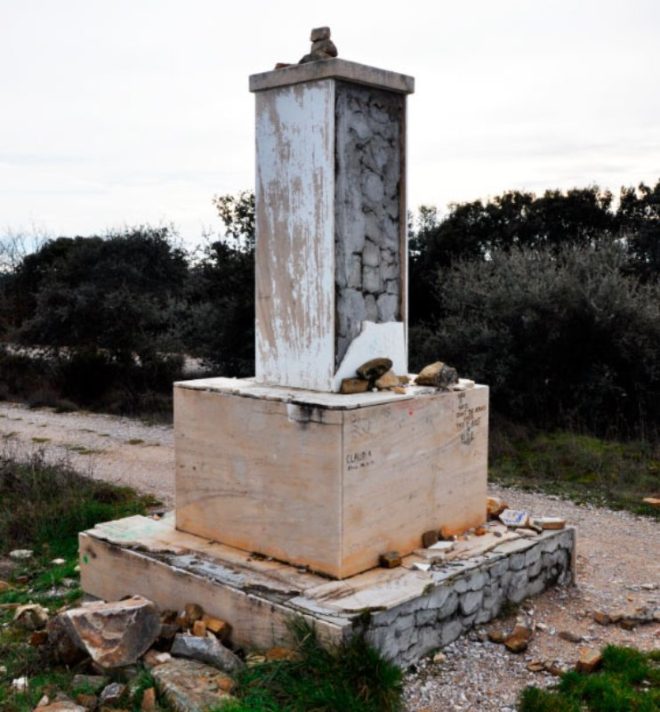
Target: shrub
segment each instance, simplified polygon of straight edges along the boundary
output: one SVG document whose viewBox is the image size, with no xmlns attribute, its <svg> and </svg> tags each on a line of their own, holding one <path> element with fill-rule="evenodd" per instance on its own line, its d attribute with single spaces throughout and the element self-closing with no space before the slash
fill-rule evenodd
<svg viewBox="0 0 660 712">
<path fill-rule="evenodd" d="M 621 245 L 609 243 L 598 248 L 574 246 L 557 251 L 546 249 L 519 249 L 495 252 L 485 262 L 462 261 L 436 276 L 435 290 L 443 311 L 437 319 L 411 329 L 411 353 L 415 368 L 439 358 L 456 366 L 463 375 L 488 383 L 492 388 L 492 402 L 495 410 L 514 420 L 534 422 L 544 427 L 587 428 L 602 434 L 635 434 L 645 437 L 656 436 L 660 413 L 660 285 L 642 284 L 625 273 L 626 258 Z"/>
<path fill-rule="evenodd" d="M 548 691 L 543 691 L 536 688 L 528 688 L 521 694 L 519 708 L 520 712 L 577 712 L 581 710 L 595 712 L 653 712 L 659 709 L 660 701 L 660 672 L 652 656 L 633 649 L 615 646 L 607 646 L 603 652 L 602 670 L 595 674 L 586 675 L 571 671 L 563 675 L 557 689 Z"/>
</svg>

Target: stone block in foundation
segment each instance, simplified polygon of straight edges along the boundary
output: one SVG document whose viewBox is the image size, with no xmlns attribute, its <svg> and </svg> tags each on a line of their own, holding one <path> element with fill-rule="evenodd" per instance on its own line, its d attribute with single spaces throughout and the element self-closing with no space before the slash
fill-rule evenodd
<svg viewBox="0 0 660 712">
<path fill-rule="evenodd" d="M 341 579 L 377 566 L 380 553 L 395 550 L 404 556 L 419 548 L 423 532 L 442 527 L 457 534 L 486 520 L 488 388 L 481 386 L 458 392 L 441 392 L 431 388 L 408 387 L 406 396 L 387 391 L 345 395 L 261 386 L 249 379 L 214 379 L 182 382 L 175 385 L 176 528 L 247 551 L 266 555 Z"/>
<path fill-rule="evenodd" d="M 422 572 L 413 568 L 417 556 L 404 557 L 402 566 L 395 569 L 373 569 L 339 582 L 279 562 L 252 557 L 249 553 L 176 530 L 171 514 L 158 521 L 146 517 L 136 516 L 100 525 L 80 535 L 81 581 L 84 592 L 109 601 L 137 593 L 155 602 L 161 609 L 180 610 L 189 602 L 197 603 L 210 615 L 228 621 L 231 626 L 230 642 L 247 650 L 290 644 L 290 621 L 298 615 L 314 625 L 322 641 L 337 644 L 360 630 L 384 656 L 402 666 L 412 664 L 424 655 L 451 642 L 474 626 L 495 619 L 507 601 L 518 602 L 553 585 L 571 583 L 574 573 L 575 529 L 547 531 L 535 538 L 520 540 L 522 553 L 541 551 L 550 543 L 556 552 L 542 557 L 529 556 L 535 563 L 510 575 L 509 566 L 513 553 L 499 546 L 479 555 Z"/>
</svg>

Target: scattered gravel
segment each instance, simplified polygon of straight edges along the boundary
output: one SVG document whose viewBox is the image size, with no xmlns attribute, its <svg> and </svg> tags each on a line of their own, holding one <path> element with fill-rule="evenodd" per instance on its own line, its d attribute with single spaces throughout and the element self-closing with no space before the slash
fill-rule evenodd
<svg viewBox="0 0 660 712">
<path fill-rule="evenodd" d="M 577 527 L 577 580 L 574 586 L 554 588 L 524 603 L 518 611 L 492 622 L 443 649 L 447 662 L 437 664 L 428 659 L 422 661 L 406 675 L 405 699 L 407 712 L 463 711 L 468 712 L 514 712 L 519 692 L 528 685 L 543 687 L 556 684 L 557 678 L 545 672 L 529 672 L 526 666 L 533 661 L 557 662 L 561 668 L 573 667 L 581 646 L 602 647 L 609 643 L 633 646 L 645 650 L 657 649 L 660 645 L 660 624 L 643 625 L 630 632 L 614 625 L 600 626 L 594 622 L 592 616 L 594 610 L 660 605 L 660 563 L 656 554 L 660 549 L 660 525 L 651 519 L 591 506 L 579 506 L 552 496 L 496 487 L 492 487 L 491 492 L 506 499 L 512 507 L 528 510 L 538 515 L 559 516 Z M 542 627 L 537 629 L 527 651 L 517 655 L 487 640 L 486 631 L 512 628 L 518 614 Z M 558 636 L 563 630 L 581 636 L 582 641 L 576 644 Z"/>
</svg>

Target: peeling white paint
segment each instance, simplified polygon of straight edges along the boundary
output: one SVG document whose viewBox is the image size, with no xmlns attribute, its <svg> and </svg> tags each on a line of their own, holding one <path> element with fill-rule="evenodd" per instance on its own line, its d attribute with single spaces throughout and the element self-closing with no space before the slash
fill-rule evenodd
<svg viewBox="0 0 660 712">
<path fill-rule="evenodd" d="M 257 93 L 256 103 L 256 378 L 262 383 L 324 391 L 331 391 L 334 365 L 334 118 L 335 82 L 327 80 L 279 88 Z"/>
<path fill-rule="evenodd" d="M 403 322 L 388 322 L 379 324 L 368 321 L 363 321 L 360 334 L 352 341 L 334 377 L 333 390 L 338 391 L 344 378 L 355 377 L 357 368 L 368 360 L 379 357 L 385 357 L 392 360 L 394 372 L 401 375 L 408 374 L 407 351 L 405 340 L 405 328 Z"/>
</svg>

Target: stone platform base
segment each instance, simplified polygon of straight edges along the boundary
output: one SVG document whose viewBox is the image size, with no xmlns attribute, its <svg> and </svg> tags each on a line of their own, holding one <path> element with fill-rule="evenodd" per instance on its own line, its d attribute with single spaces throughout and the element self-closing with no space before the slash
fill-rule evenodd
<svg viewBox="0 0 660 712">
<path fill-rule="evenodd" d="M 295 567 L 260 557 L 175 530 L 171 514 L 160 520 L 137 516 L 102 524 L 80 535 L 81 576 L 84 592 L 108 601 L 137 593 L 154 601 L 161 609 L 181 609 L 188 602 L 198 603 L 210 614 L 228 621 L 232 627 L 232 644 L 247 649 L 265 649 L 288 641 L 290 620 L 298 615 L 313 622 L 322 640 L 337 643 L 358 631 L 364 631 L 370 643 L 388 658 L 405 667 L 427 653 L 449 643 L 474 626 L 495 618 L 507 602 L 517 603 L 555 583 L 570 583 L 574 572 L 575 530 L 548 531 L 529 539 L 502 530 L 456 544 L 455 558 L 424 571 L 415 568 L 429 550 L 404 558 L 403 566 L 393 569 L 374 569 L 338 582 Z"/>
</svg>

